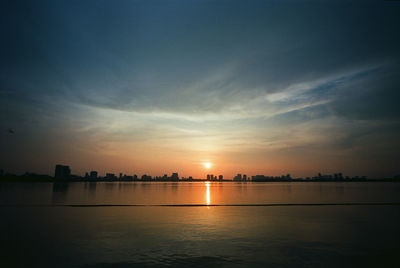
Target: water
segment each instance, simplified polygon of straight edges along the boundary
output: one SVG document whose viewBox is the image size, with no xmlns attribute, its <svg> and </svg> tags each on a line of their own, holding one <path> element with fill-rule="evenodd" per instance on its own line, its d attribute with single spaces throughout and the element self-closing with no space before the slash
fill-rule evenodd
<svg viewBox="0 0 400 268">
<path fill-rule="evenodd" d="M 215 183 L 194 182 L 190 183 L 111 183 L 72 183 L 68 184 L 34 183 L 0 184 L 1 236 L 1 261 L 5 267 L 339 267 L 400 267 L 397 255 L 400 248 L 400 205 L 400 184 L 394 183 Z M 203 205 L 199 206 L 177 206 L 173 205 Z M 288 204 L 297 204 L 297 206 L 284 206 Z M 319 204 L 314 206 L 304 206 L 307 204 Z"/>
</svg>

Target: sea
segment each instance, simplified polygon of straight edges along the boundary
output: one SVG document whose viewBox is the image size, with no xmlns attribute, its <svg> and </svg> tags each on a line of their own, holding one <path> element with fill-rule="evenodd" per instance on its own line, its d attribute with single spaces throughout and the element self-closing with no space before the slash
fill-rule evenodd
<svg viewBox="0 0 400 268">
<path fill-rule="evenodd" d="M 400 183 L 390 182 L 200 182 L 82 182 L 60 183 L 0 183 L 0 267 L 220 267 L 400 267 Z"/>
</svg>

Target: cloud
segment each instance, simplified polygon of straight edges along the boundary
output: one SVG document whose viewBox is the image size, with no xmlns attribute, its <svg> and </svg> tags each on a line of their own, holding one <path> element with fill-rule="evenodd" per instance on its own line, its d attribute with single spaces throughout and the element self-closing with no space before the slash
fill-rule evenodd
<svg viewBox="0 0 400 268">
<path fill-rule="evenodd" d="M 381 70 L 381 71 L 362 80 L 351 81 L 344 85 L 337 94 L 336 98 L 329 106 L 334 114 L 341 117 L 360 120 L 369 120 L 398 121 L 400 118 L 400 110 L 398 107 L 398 101 L 400 97 L 400 81 L 399 77 L 400 67 L 397 63 L 389 67 Z"/>
</svg>

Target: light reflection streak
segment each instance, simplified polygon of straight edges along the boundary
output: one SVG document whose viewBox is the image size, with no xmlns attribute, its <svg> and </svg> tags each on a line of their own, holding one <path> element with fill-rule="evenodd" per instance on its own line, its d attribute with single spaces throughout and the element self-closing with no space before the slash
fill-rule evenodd
<svg viewBox="0 0 400 268">
<path fill-rule="evenodd" d="M 210 205 L 211 202 L 210 197 L 210 182 L 205 182 L 206 186 L 206 204 L 209 205 Z"/>
</svg>

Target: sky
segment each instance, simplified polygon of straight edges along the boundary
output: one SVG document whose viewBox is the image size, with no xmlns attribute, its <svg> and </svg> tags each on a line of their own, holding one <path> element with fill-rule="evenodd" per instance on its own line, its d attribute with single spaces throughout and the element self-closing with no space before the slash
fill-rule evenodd
<svg viewBox="0 0 400 268">
<path fill-rule="evenodd" d="M 262 174 L 276 176 L 289 173 L 294 177 L 341 172 L 348 176 L 391 177 L 400 173 L 400 104 L 400 1 L 169 1 L 97 0 L 39 1 L 0 1 L 0 145 L 1 149 L 0 168 L 8 172 L 20 174 L 26 171 L 53 175 L 55 164 L 70 165 L 73 174 L 83 175 L 91 170 L 116 173 L 161 175 L 178 171 L 180 176 L 203 178 L 207 173 L 222 174 L 228 179 L 239 173 L 251 175 Z M 212 164 L 210 169 L 205 168 L 206 161 Z"/>
</svg>

